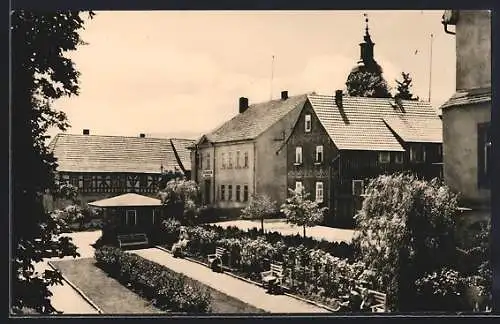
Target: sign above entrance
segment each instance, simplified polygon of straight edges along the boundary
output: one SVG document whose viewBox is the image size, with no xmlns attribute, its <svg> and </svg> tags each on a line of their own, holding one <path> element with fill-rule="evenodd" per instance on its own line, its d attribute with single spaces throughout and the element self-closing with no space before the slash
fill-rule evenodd
<svg viewBox="0 0 500 324">
<path fill-rule="evenodd" d="M 209 178 L 213 177 L 213 170 L 203 170 L 202 172 L 202 176 L 205 178 Z"/>
</svg>

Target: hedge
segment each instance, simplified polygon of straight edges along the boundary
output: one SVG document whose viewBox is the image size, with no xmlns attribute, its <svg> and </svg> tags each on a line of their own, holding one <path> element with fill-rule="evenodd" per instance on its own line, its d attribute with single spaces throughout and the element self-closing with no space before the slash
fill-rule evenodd
<svg viewBox="0 0 500 324">
<path fill-rule="evenodd" d="M 185 275 L 177 273 L 165 267 L 134 254 L 127 253 L 115 247 L 104 246 L 95 251 L 95 258 L 99 267 L 111 276 L 115 278 L 123 284 L 147 299 L 152 301 L 155 306 L 165 311 L 171 312 L 194 313 L 210 313 L 211 297 L 209 291 L 205 288 L 189 280 Z"/>
</svg>

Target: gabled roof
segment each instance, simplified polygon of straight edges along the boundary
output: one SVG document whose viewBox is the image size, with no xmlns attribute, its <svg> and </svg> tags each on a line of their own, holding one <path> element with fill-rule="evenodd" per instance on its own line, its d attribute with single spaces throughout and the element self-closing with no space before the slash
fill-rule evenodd
<svg viewBox="0 0 500 324">
<path fill-rule="evenodd" d="M 442 143 L 442 124 L 437 113 L 428 102 L 403 100 L 400 107 L 392 98 L 374 98 L 342 96 L 342 109 L 336 105 L 334 96 L 316 95 L 308 95 L 308 99 L 314 111 L 331 139 L 340 150 L 366 150 L 389 151 L 404 151 L 394 132 L 405 141 L 412 142 L 429 142 Z"/>
<path fill-rule="evenodd" d="M 307 99 L 307 95 L 303 95 L 291 96 L 285 100 L 279 99 L 250 105 L 246 111 L 237 115 L 213 131 L 203 136 L 199 141 L 206 140 L 212 143 L 255 139 L 257 137 L 290 112 L 295 109 L 301 109 Z"/>
<path fill-rule="evenodd" d="M 491 87 L 486 87 L 484 88 L 480 88 L 461 91 L 456 92 L 452 97 L 441 106 L 441 109 L 452 108 L 450 107 L 459 106 L 473 104 L 477 104 L 485 102 L 491 102 Z"/>
<path fill-rule="evenodd" d="M 171 138 L 171 143 L 174 150 L 177 155 L 180 165 L 182 169 L 187 171 L 191 170 L 191 163 L 190 152 L 189 147 L 195 144 L 195 140 L 173 138 L 172 140 Z"/>
<path fill-rule="evenodd" d="M 126 194 L 88 203 L 88 205 L 96 207 L 130 207 L 153 206 L 161 206 L 162 204 L 161 200 L 133 193 L 126 193 Z"/>
<path fill-rule="evenodd" d="M 166 138 L 159 138 L 91 135 L 67 134 L 57 134 L 48 147 L 53 151 L 58 163 L 57 171 L 64 172 L 113 172 L 136 173 L 160 173 L 162 165 L 165 171 L 183 171 L 176 158 L 170 139 Z"/>
</svg>

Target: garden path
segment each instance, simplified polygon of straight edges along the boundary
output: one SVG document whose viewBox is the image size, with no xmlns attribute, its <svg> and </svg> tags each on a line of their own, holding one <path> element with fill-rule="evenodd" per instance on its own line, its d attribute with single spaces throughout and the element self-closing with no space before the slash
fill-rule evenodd
<svg viewBox="0 0 500 324">
<path fill-rule="evenodd" d="M 350 243 L 355 232 L 354 230 L 328 227 L 324 226 L 314 226 L 306 229 L 306 236 L 319 240 L 325 239 L 330 242 L 338 242 L 343 241 L 347 243 Z M 278 232 L 283 235 L 293 235 L 297 234 L 302 235 L 304 230 L 300 227 L 289 225 L 282 219 L 266 219 L 264 225 L 265 232 Z M 254 228 L 260 229 L 261 225 L 260 220 L 233 220 L 231 221 L 226 221 L 214 223 L 210 223 L 213 225 L 217 225 L 226 228 L 226 227 L 235 226 L 242 230 L 246 230 Z"/>
<path fill-rule="evenodd" d="M 226 274 L 214 272 L 207 267 L 185 259 L 175 258 L 170 254 L 154 247 L 149 249 L 131 250 L 130 252 L 167 267 L 176 272 L 181 273 L 221 292 L 238 299 L 246 303 L 271 313 L 328 313 L 328 310 L 306 303 L 285 295 L 275 295 L 267 294 L 263 288 L 232 277 Z"/>
</svg>

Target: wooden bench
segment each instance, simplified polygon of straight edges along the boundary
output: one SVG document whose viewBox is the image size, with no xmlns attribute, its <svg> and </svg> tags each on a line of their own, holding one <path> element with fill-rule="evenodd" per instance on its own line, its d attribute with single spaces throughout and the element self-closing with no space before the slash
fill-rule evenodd
<svg viewBox="0 0 500 324">
<path fill-rule="evenodd" d="M 128 246 L 141 245 L 148 245 L 149 241 L 146 234 L 142 233 L 138 233 L 136 234 L 125 234 L 117 235 L 118 242 L 120 248 Z"/>
<path fill-rule="evenodd" d="M 212 268 L 213 270 L 213 264 L 216 260 L 220 260 L 220 262 L 219 267 L 220 265 L 220 270 L 222 270 L 222 259 L 224 255 L 227 251 L 225 248 L 221 247 L 217 247 L 215 248 L 215 252 L 214 254 L 210 254 L 207 256 L 208 262 L 208 266 Z"/>
<path fill-rule="evenodd" d="M 270 268 L 270 270 L 268 271 L 261 272 L 261 277 L 263 284 L 264 288 L 271 290 L 274 288 L 281 287 L 283 283 L 282 284 L 283 278 L 283 266 L 280 264 L 275 263 L 271 263 Z"/>
<path fill-rule="evenodd" d="M 372 295 L 374 300 L 374 305 L 371 305 L 371 308 L 372 312 L 387 312 L 387 297 L 385 293 L 383 293 L 368 289 L 368 293 Z"/>
</svg>

